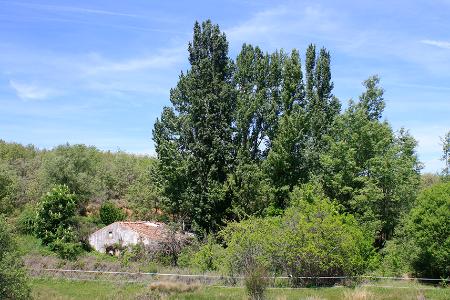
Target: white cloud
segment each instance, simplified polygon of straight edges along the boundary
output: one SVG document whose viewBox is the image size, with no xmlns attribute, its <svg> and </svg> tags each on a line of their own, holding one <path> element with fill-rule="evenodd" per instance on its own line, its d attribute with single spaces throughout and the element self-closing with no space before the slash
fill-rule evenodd
<svg viewBox="0 0 450 300">
<path fill-rule="evenodd" d="M 24 100 L 38 100 L 45 99 L 49 97 L 53 96 L 58 93 L 54 90 L 49 88 L 39 86 L 35 84 L 20 83 L 16 81 L 10 79 L 9 83 L 10 87 L 15 90 L 16 93 L 18 97 Z"/>
<path fill-rule="evenodd" d="M 184 48 L 172 48 L 157 54 L 144 57 L 120 61 L 112 61 L 104 59 L 103 57 L 97 54 L 91 55 L 93 62 L 85 66 L 86 73 L 113 72 L 130 72 L 151 69 L 158 69 L 170 67 L 180 62 L 184 57 Z"/>
<path fill-rule="evenodd" d="M 450 42 L 437 40 L 421 40 L 421 43 L 437 47 L 439 48 L 448 49 L 450 50 Z"/>
<path fill-rule="evenodd" d="M 134 14 L 124 13 L 112 11 L 103 10 L 87 8 L 80 7 L 66 6 L 55 5 L 39 4 L 24 2 L 4 1 L 0 1 L 1 2 L 9 4 L 21 6 L 30 8 L 41 9 L 50 11 L 69 12 L 85 14 L 90 14 L 105 15 L 116 16 L 127 17 L 138 18 L 143 16 Z"/>
<path fill-rule="evenodd" d="M 279 47 L 285 45 L 289 37 L 295 36 L 295 40 L 298 42 L 298 36 L 308 37 L 308 40 L 313 37 L 327 36 L 327 39 L 334 39 L 336 36 L 335 32 L 339 30 L 339 25 L 336 17 L 332 17 L 331 13 L 323 7 L 316 5 L 305 6 L 294 4 L 296 5 L 282 5 L 259 12 L 255 14 L 248 20 L 236 26 L 226 29 L 227 36 L 232 43 L 250 42 L 263 43 L 268 42 Z"/>
</svg>

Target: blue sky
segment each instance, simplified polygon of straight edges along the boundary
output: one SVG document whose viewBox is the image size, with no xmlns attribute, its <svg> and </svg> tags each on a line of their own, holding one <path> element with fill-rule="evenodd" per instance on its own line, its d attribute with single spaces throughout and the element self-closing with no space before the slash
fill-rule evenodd
<svg viewBox="0 0 450 300">
<path fill-rule="evenodd" d="M 361 82 L 374 73 L 381 77 L 387 104 L 385 117 L 397 131 L 401 127 L 407 128 L 419 142 L 418 152 L 427 172 L 439 171 L 442 167 L 440 139 L 450 127 L 450 1 L 261 1 L 245 0 L 213 1 L 162 1 L 140 0 L 116 1 L 80 0 L 0 1 L 0 139 L 35 145 L 41 148 L 50 148 L 66 142 L 94 145 L 101 149 L 154 154 L 154 146 L 150 136 L 154 121 L 165 105 L 169 105 L 169 89 L 175 86 L 180 72 L 188 68 L 187 47 L 194 21 L 210 18 L 226 32 L 230 45 L 230 57 L 235 57 L 243 42 L 259 45 L 266 51 L 297 48 L 302 54 L 310 42 L 330 49 L 332 56 L 332 69 L 335 86 L 334 94 L 345 104 L 350 98 L 356 99 L 362 91 Z"/>
</svg>

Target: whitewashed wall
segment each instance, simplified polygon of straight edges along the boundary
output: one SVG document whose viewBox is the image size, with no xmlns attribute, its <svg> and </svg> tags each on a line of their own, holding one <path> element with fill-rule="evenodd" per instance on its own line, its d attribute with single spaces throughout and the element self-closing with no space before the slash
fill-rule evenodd
<svg viewBox="0 0 450 300">
<path fill-rule="evenodd" d="M 119 223 L 113 223 L 97 231 L 90 235 L 89 240 L 90 245 L 96 250 L 100 252 L 105 253 L 105 246 L 114 244 L 119 243 L 124 246 L 128 246 L 138 244 L 136 243 L 141 242 L 145 245 L 152 245 L 156 246 L 157 242 L 148 238 L 140 236 L 138 233 Z M 112 232 L 112 236 L 110 237 L 110 232 Z"/>
</svg>

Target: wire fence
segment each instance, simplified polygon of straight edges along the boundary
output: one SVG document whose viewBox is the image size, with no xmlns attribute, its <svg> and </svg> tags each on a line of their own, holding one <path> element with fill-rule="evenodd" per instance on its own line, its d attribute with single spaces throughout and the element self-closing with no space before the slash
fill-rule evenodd
<svg viewBox="0 0 450 300">
<path fill-rule="evenodd" d="M 96 280 L 101 281 L 123 282 L 146 283 L 161 281 L 172 281 L 183 282 L 188 284 L 193 283 L 205 285 L 210 285 L 231 286 L 242 285 L 244 278 L 243 276 L 227 276 L 207 274 L 186 274 L 164 273 L 140 272 L 125 272 L 92 270 L 64 269 L 38 268 L 28 269 L 29 276 L 37 278 L 52 278 L 73 280 L 90 281 Z M 434 278 L 418 278 L 396 277 L 374 276 L 365 275 L 363 276 L 272 276 L 265 277 L 268 281 L 270 286 L 278 286 L 285 287 L 294 285 L 299 286 L 346 285 L 351 282 L 355 282 L 369 284 L 372 282 L 389 281 L 402 281 L 437 284 L 441 283 L 450 283 L 450 279 Z"/>
</svg>

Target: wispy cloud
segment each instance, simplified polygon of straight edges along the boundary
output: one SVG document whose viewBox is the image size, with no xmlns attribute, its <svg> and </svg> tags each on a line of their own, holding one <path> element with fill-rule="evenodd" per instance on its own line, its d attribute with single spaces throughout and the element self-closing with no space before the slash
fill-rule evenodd
<svg viewBox="0 0 450 300">
<path fill-rule="evenodd" d="M 10 87 L 15 90 L 16 93 L 18 97 L 24 100 L 40 100 L 48 98 L 48 97 L 56 95 L 58 93 L 54 90 L 49 88 L 39 86 L 35 84 L 20 83 L 16 81 L 10 79 L 9 83 Z"/>
<path fill-rule="evenodd" d="M 100 55 L 96 54 L 92 54 L 91 57 L 95 63 L 85 67 L 87 72 L 88 73 L 111 72 L 128 72 L 152 69 L 168 68 L 180 62 L 184 57 L 184 47 L 173 48 L 165 50 L 159 53 L 139 58 L 135 58 L 121 61 L 113 61 L 107 60 Z"/>
<path fill-rule="evenodd" d="M 311 37 L 318 37 L 326 35 L 328 39 L 334 39 L 336 36 L 335 32 L 340 29 L 336 16 L 331 16 L 329 11 L 323 7 L 318 5 L 313 5 L 305 6 L 294 4 L 290 5 L 281 5 L 264 10 L 256 13 L 248 20 L 238 25 L 224 30 L 232 43 L 238 44 L 242 42 L 260 42 L 267 41 L 272 44 L 280 46 L 279 42 L 285 40 L 289 41 L 294 37 L 298 43 L 298 36 Z"/>
<path fill-rule="evenodd" d="M 0 1 L 0 2 L 5 3 L 12 5 L 16 5 L 25 7 L 38 9 L 51 11 L 66 12 L 76 13 L 83 14 L 89 14 L 104 15 L 124 17 L 139 18 L 144 17 L 139 15 L 135 14 L 124 13 L 112 11 L 95 9 L 79 7 L 69 6 L 52 5 L 46 4 L 39 4 L 26 2 L 4 1 Z"/>
<path fill-rule="evenodd" d="M 438 40 L 421 40 L 421 43 L 437 47 L 439 48 L 448 49 L 450 50 L 450 42 Z"/>
</svg>

